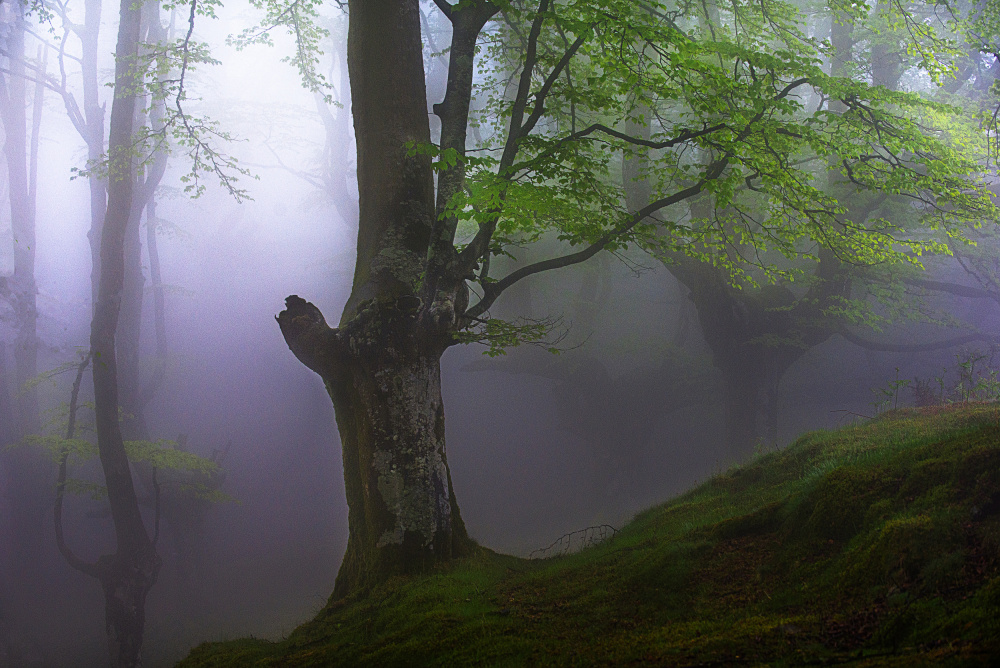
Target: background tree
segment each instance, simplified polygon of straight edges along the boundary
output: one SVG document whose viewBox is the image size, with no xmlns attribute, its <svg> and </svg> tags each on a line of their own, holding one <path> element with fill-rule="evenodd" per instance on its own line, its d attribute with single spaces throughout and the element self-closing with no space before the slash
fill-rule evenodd
<svg viewBox="0 0 1000 668">
<path fill-rule="evenodd" d="M 176 139 L 191 161 L 191 173 L 185 177 L 190 193 L 199 194 L 204 187 L 199 180 L 205 171 L 216 173 L 232 194 L 241 194 L 229 170 L 236 163 L 210 146 L 208 136 L 227 138 L 204 121 L 185 113 L 185 74 L 198 63 L 211 62 L 205 47 L 191 40 L 196 16 L 213 10 L 192 1 L 186 37 L 174 43 L 143 43 L 143 6 L 124 0 L 120 5 L 114 89 L 107 158 L 99 165 L 89 165 L 89 171 L 100 170 L 107 178 L 108 200 L 100 230 L 100 260 L 88 355 L 93 357 L 94 407 L 98 453 L 116 537 L 116 552 L 100 557 L 95 564 L 84 562 L 63 551 L 72 566 L 100 580 L 105 596 L 106 626 L 111 663 L 115 666 L 139 666 L 145 619 L 145 600 L 159 573 L 161 559 L 143 521 L 129 463 L 120 415 L 124 402 L 120 398 L 123 389 L 134 391 L 135 387 L 120 387 L 117 340 L 126 293 L 128 263 L 126 250 L 131 224 L 132 232 L 131 260 L 138 264 L 138 218 L 163 172 L 167 140 Z M 148 89 L 152 99 L 153 123 L 151 128 L 136 122 L 143 110 L 139 103 Z M 147 14 L 146 33 L 153 38 L 164 36 L 157 11 Z M 147 179 L 138 180 L 139 165 L 153 165 Z M 173 107 L 168 109 L 163 101 L 172 99 Z M 176 66 L 177 77 L 167 77 Z M 130 356 L 135 350 L 125 345 Z M 136 333 L 126 329 L 128 337 Z"/>
<path fill-rule="evenodd" d="M 28 57 L 28 43 L 31 39 L 30 18 L 31 5 L 26 2 L 13 2 L 5 12 L 11 19 L 0 35 L 0 110 L 13 242 L 13 274 L 1 280 L 0 299 L 6 308 L 0 306 L 0 323 L 9 322 L 13 331 L 13 373 L 8 375 L 6 359 L 0 362 L 0 448 L 21 441 L 27 434 L 34 433 L 40 425 L 36 382 L 39 350 L 37 288 L 35 276 L 38 151 L 43 105 L 43 86 L 31 80 L 31 70 L 45 67 L 41 50 L 37 61 Z M 7 497 L 12 531 L 11 535 L 13 566 L 33 579 L 41 576 L 46 543 L 44 518 L 48 507 L 47 492 L 51 484 L 52 466 L 44 457 L 26 447 L 0 454 L 0 482 Z M 42 621 L 32 619 L 30 610 L 9 611 L 12 622 L 20 617 L 27 627 Z M 7 358 L 5 335 L 0 341 L 0 358 Z M 14 582 L 12 586 L 21 590 L 21 582 Z"/>
<path fill-rule="evenodd" d="M 112 106 L 109 139 L 108 186 L 109 200 L 101 234 L 100 272 L 89 346 L 95 362 L 93 370 L 96 426 L 99 453 L 116 534 L 116 552 L 99 559 L 91 574 L 99 578 L 105 593 L 106 623 L 111 663 L 115 666 L 139 666 L 144 623 L 145 599 L 156 580 L 161 562 L 144 524 L 140 511 L 119 422 L 119 393 L 115 342 L 123 291 L 125 267 L 124 248 L 128 223 L 132 210 L 135 173 L 134 120 L 136 112 L 138 57 L 142 8 L 129 0 L 122 0 L 120 11 L 119 35 L 116 48 L 115 97 Z"/>
</svg>

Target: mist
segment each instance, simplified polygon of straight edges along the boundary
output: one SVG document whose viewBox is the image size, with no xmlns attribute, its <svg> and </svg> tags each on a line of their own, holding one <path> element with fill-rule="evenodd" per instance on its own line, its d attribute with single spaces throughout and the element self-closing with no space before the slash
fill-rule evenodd
<svg viewBox="0 0 1000 668">
<path fill-rule="evenodd" d="M 167 439 L 220 464 L 219 499 L 163 498 L 157 549 L 164 564 L 147 600 L 143 660 L 148 667 L 170 666 L 201 642 L 248 636 L 280 639 L 327 604 L 349 540 L 344 466 L 333 406 L 323 380 L 294 357 L 275 320 L 288 295 L 299 295 L 318 306 L 333 325 L 351 295 L 358 229 L 356 156 L 346 81 L 346 17 L 334 6 L 321 9 L 332 37 L 323 41 L 320 67 L 330 84 L 326 104 L 302 86 L 295 68 L 281 60 L 295 52 L 294 39 L 275 30 L 272 46 L 232 47 L 226 39 L 261 20 L 260 11 L 227 3 L 213 20 L 199 16 L 194 37 L 209 44 L 218 65 L 200 65 L 191 72 L 189 109 L 214 120 L 233 138 L 218 145 L 250 172 L 238 181 L 248 196 L 240 202 L 204 172 L 202 196 L 185 193 L 191 163 L 175 151 L 156 192 L 156 220 L 141 219 L 143 285 L 139 377 L 148 380 L 162 363 L 163 379 L 143 412 L 150 439 Z M 996 300 L 910 290 L 919 318 L 891 313 L 891 305 L 871 300 L 873 313 L 886 317 L 877 329 L 846 325 L 866 346 L 834 332 L 804 349 L 777 375 L 766 399 L 776 420 L 769 431 L 764 404 L 756 405 L 752 451 L 736 456 L 727 436 L 727 383 L 692 296 L 671 265 L 633 246 L 602 254 L 585 263 L 526 279 L 496 302 L 493 317 L 547 322 L 546 336 L 492 357 L 482 344 L 452 345 L 442 357 L 441 381 L 451 478 L 469 536 L 489 549 L 524 557 L 572 531 L 605 524 L 621 528 L 635 513 L 672 497 L 749 456 L 785 447 L 805 432 L 842 426 L 915 401 L 916 378 L 947 399 L 962 379 L 962 364 L 977 360 L 965 387 L 998 368 L 991 336 L 1000 323 Z M 20 323 L 11 290 L 0 290 L 0 542 L 0 666 L 92 666 L 106 663 L 104 605 L 99 584 L 70 568 L 56 546 L 53 524 L 58 458 L 25 440 L 29 433 L 62 433 L 76 366 L 88 348 L 92 309 L 89 181 L 86 144 L 66 114 L 66 101 L 50 88 L 43 93 L 37 148 L 34 277 L 37 284 L 37 374 L 27 388 L 14 377 Z M 67 545 L 90 562 L 114 547 L 115 533 L 104 497 L 67 493 L 62 518 Z M 13 286 L 17 244 L 8 163 L 0 160 L 0 279 Z M 443 98 L 442 49 L 450 34 L 424 3 L 428 108 Z M 56 59 L 63 24 L 57 14 L 47 22 L 29 14 L 26 52 L 33 63 L 46 49 L 47 77 L 60 86 Z M 146 228 L 155 224 L 164 300 L 167 359 L 159 358 Z M 116 5 L 105 3 L 97 72 L 102 83 L 112 80 Z M 921 279 L 973 286 L 953 257 L 930 258 Z M 88 371 L 80 388 L 80 438 L 93 439 L 93 385 Z M 97 459 L 70 458 L 70 478 L 103 484 Z M 28 391 L 36 397 L 40 420 L 27 431 L 17 400 Z M 0 40 L 9 40 L 16 21 L 10 0 L 0 3 Z M 67 58 L 66 93 L 82 98 L 78 64 Z M 535 248 L 515 248 L 504 261 L 510 269 L 533 259 Z M 965 338 L 960 345 L 920 350 L 905 347 Z M 552 234 L 541 236 L 540 248 L 558 248 L 561 242 Z M 147 502 L 141 513 L 151 528 L 155 510 Z M 26 82 L 29 105 L 42 88 Z M 99 97 L 111 111 L 111 88 Z M 80 53 L 70 39 L 67 54 Z"/>
</svg>

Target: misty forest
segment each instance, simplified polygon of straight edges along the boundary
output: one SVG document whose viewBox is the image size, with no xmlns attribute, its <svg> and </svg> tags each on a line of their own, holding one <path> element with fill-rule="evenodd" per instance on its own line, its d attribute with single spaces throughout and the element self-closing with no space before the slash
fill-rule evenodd
<svg viewBox="0 0 1000 668">
<path fill-rule="evenodd" d="M 520 665 L 993 665 L 1000 657 L 1000 154 L 1000 2 L 989 0 L 0 0 L 0 667 Z"/>
</svg>

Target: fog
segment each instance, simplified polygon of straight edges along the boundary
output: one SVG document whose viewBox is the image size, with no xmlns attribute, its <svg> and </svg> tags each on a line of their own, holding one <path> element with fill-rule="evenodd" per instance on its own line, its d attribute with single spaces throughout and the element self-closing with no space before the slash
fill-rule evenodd
<svg viewBox="0 0 1000 668">
<path fill-rule="evenodd" d="M 164 380 L 144 413 L 152 439 L 186 437 L 188 450 L 207 457 L 231 444 L 222 464 L 226 499 L 206 507 L 200 532 L 186 535 L 164 520 L 158 545 L 164 565 L 148 599 L 143 657 L 147 667 L 170 666 L 199 642 L 246 636 L 280 638 L 321 608 L 330 594 L 347 541 L 347 517 L 340 446 L 331 401 L 320 378 L 292 356 L 273 318 L 292 293 L 315 303 L 333 323 L 350 295 L 357 222 L 344 217 L 352 205 L 317 187 L 327 136 L 312 93 L 302 89 L 295 71 L 281 60 L 294 49 L 290 38 L 275 32 L 273 47 L 232 48 L 225 39 L 260 19 L 250 8 L 229 3 L 214 21 L 198 19 L 197 38 L 209 42 L 220 66 L 199 66 L 192 78 L 193 106 L 238 139 L 223 146 L 255 175 L 241 180 L 251 199 L 239 203 L 206 176 L 207 191 L 196 200 L 185 196 L 181 179 L 189 169 L 182 155 L 172 157 L 157 196 L 159 258 L 164 282 L 168 354 Z M 605 523 L 620 528 L 636 512 L 674 496 L 734 463 L 726 439 L 723 381 L 686 290 L 664 264 L 634 249 L 530 281 L 498 302 L 495 316 L 550 318 L 552 345 L 522 345 L 499 357 L 485 356 L 483 345 L 453 346 L 444 356 L 442 374 L 449 465 L 465 523 L 473 539 L 494 550 L 524 556 L 572 531 Z M 13 444 L 0 452 L 0 663 L 15 666 L 93 666 L 105 663 L 104 604 L 98 583 L 71 569 L 58 552 L 52 526 L 57 464 L 34 446 L 16 444 L 12 425 L 0 430 Z M 88 346 L 91 306 L 88 181 L 70 170 L 85 167 L 87 151 L 57 95 L 47 90 L 38 145 L 36 267 L 40 375 L 76 360 Z M 958 362 L 986 349 L 981 343 L 917 353 L 868 350 L 835 335 L 804 352 L 780 379 L 775 440 L 758 442 L 758 452 L 786 445 L 807 430 L 833 428 L 876 413 L 877 389 L 896 379 L 945 377 L 950 388 L 958 381 Z M 997 313 L 979 300 L 931 297 L 928 304 L 951 316 L 958 331 L 920 322 L 889 323 L 881 333 L 857 328 L 868 339 L 891 343 L 936 341 L 971 331 L 997 331 Z M 63 519 L 67 543 L 88 561 L 114 548 L 114 537 L 106 501 L 69 494 Z M 0 394 L 12 406 L 20 391 L 13 378 L 16 321 L 11 308 L 0 306 Z M 73 378 L 72 369 L 35 384 L 41 414 L 57 432 Z M 14 246 L 6 162 L 0 168 L 0 277 L 13 276 Z M 141 343 L 142 375 L 151 375 L 156 359 L 148 257 L 144 248 L 145 295 Z M 342 102 L 343 19 L 326 7 L 335 36 L 322 58 Z M 110 80 L 116 8 L 105 4 L 99 77 Z M 966 280 L 954 264 L 945 259 L 929 264 L 937 280 Z M 72 463 L 71 477 L 100 482 L 100 468 L 93 461 Z M 353 148 L 347 142 L 339 166 L 352 188 Z M 912 389 L 903 388 L 892 402 L 912 406 Z M 84 379 L 81 402 L 94 398 L 89 373 Z M 428 97 L 440 96 L 440 86 L 430 80 Z M 78 78 L 69 77 L 68 88 L 80 96 Z M 39 42 L 31 36 L 26 52 L 33 55 Z M 94 422 L 86 406 L 81 421 Z"/>
</svg>

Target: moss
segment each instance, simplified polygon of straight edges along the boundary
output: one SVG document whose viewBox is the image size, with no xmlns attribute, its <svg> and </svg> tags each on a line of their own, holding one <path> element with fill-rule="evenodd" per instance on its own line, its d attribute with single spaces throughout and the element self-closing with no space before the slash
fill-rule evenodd
<svg viewBox="0 0 1000 668">
<path fill-rule="evenodd" d="M 206 666 L 641 665 L 787 665 L 848 663 L 861 666 L 990 665 L 1000 652 L 1000 515 L 992 505 L 1000 490 L 996 406 L 959 406 L 949 412 L 902 411 L 879 421 L 834 432 L 812 434 L 787 449 L 728 472 L 666 504 L 643 512 L 611 541 L 571 556 L 531 562 L 482 550 L 427 575 L 400 577 L 332 604 L 281 642 L 243 641 L 200 646 L 181 665 L 187 668 Z"/>
<path fill-rule="evenodd" d="M 820 540 L 847 541 L 862 529 L 868 508 L 875 503 L 888 486 L 888 476 L 885 470 L 857 465 L 835 468 L 821 478 L 809 495 L 802 512 L 809 512 L 802 528 L 806 533 Z"/>
<path fill-rule="evenodd" d="M 762 507 L 750 513 L 734 517 L 721 521 L 713 527 L 714 535 L 723 540 L 732 539 L 776 531 L 779 525 L 780 513 L 784 505 L 778 501 Z"/>
</svg>

